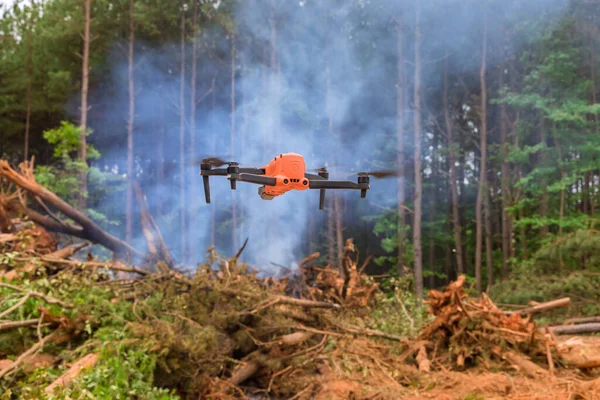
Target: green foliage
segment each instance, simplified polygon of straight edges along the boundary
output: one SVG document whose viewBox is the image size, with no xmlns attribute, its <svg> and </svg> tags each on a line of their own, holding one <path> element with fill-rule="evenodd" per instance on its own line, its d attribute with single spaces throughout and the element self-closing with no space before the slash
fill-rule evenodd
<svg viewBox="0 0 600 400">
<path fill-rule="evenodd" d="M 381 237 L 381 248 L 389 254 L 377 257 L 373 261 L 379 265 L 386 265 L 390 266 L 390 274 L 398 275 L 396 266 L 401 262 L 405 265 L 411 265 L 413 258 L 413 251 L 412 242 L 408 234 L 409 230 L 409 226 L 405 225 L 399 227 L 398 222 L 398 214 L 390 212 L 382 215 L 376 219 L 375 225 L 373 231 L 375 234 Z M 400 233 L 404 238 L 403 244 L 404 254 L 404 260 L 398 260 L 398 250 Z"/>
<path fill-rule="evenodd" d="M 61 126 L 44 132 L 44 137 L 53 147 L 53 155 L 55 159 L 55 163 L 51 165 L 36 165 L 35 176 L 37 182 L 53 192 L 74 206 L 79 198 L 80 176 L 85 173 L 88 181 L 88 187 L 95 188 L 94 193 L 97 198 L 101 198 L 111 190 L 118 190 L 123 188 L 123 178 L 110 173 L 103 172 L 94 167 L 90 167 L 85 163 L 80 161 L 77 155 L 81 145 L 81 128 L 63 120 Z M 110 220 L 103 214 L 89 207 L 85 212 L 101 225 L 117 225 L 118 222 Z M 100 154 L 93 146 L 87 143 L 87 160 L 100 158 Z M 86 135 L 92 134 L 90 129 Z"/>
<path fill-rule="evenodd" d="M 174 400 L 180 398 L 165 389 L 160 389 L 153 386 L 154 373 L 156 365 L 156 355 L 152 354 L 149 349 L 129 346 L 125 345 L 123 341 L 129 335 L 123 331 L 114 331 L 113 338 L 116 342 L 105 341 L 100 356 L 99 364 L 76 380 L 72 386 L 51 397 L 53 399 L 65 399 L 70 398 L 81 399 L 93 396 L 97 398 L 126 399 L 134 398 L 150 400 Z"/>
<path fill-rule="evenodd" d="M 384 332 L 400 336 L 413 337 L 431 320 L 431 315 L 428 314 L 425 307 L 420 300 L 416 299 L 414 295 L 414 278 L 411 274 L 407 274 L 400 278 L 392 278 L 384 282 L 383 286 L 384 292 L 378 293 L 375 297 L 375 307 L 367 321 L 367 325 L 371 328 L 380 330 Z"/>
<path fill-rule="evenodd" d="M 53 153 L 55 158 L 59 160 L 69 159 L 74 160 L 73 153 L 80 151 L 81 145 L 81 127 L 66 121 L 62 121 L 59 128 L 52 129 L 45 131 L 43 135 L 49 144 L 53 145 L 54 150 Z M 100 158 L 100 153 L 91 145 L 87 143 L 87 160 L 97 159 Z M 93 132 L 89 128 L 85 135 L 88 136 Z"/>
</svg>

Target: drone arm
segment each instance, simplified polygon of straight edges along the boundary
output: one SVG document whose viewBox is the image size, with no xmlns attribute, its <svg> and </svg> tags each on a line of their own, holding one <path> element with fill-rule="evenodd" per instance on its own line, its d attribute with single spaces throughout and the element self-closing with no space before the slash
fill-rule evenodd
<svg viewBox="0 0 600 400">
<path fill-rule="evenodd" d="M 261 185 L 272 186 L 276 186 L 277 181 L 276 178 L 259 175 L 247 173 L 240 173 L 238 180 L 240 181 L 257 184 Z"/>
<path fill-rule="evenodd" d="M 368 189 L 368 186 L 361 185 L 351 181 L 332 181 L 323 179 L 321 180 L 310 180 L 309 185 L 310 190 L 311 189 Z"/>
<path fill-rule="evenodd" d="M 307 173 L 305 173 L 305 178 L 309 179 L 310 180 L 325 180 L 328 178 L 319 175 Z"/>
<path fill-rule="evenodd" d="M 227 173 L 227 168 L 220 168 L 216 169 L 202 169 L 200 174 L 204 177 L 215 176 L 227 176 L 228 172 Z"/>
</svg>

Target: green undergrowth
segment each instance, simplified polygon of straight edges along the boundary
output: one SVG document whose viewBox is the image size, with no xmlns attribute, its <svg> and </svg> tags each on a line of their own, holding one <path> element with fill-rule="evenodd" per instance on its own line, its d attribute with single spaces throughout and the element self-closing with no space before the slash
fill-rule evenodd
<svg viewBox="0 0 600 400">
<path fill-rule="evenodd" d="M 544 302 L 566 297 L 571 297 L 571 306 L 546 312 L 537 320 L 541 322 L 559 322 L 567 318 L 600 315 L 600 273 L 585 271 L 580 271 L 560 274 L 542 275 L 530 273 L 526 274 L 516 275 L 517 277 L 498 284 L 493 287 L 490 294 L 494 301 L 500 304 L 526 305 L 531 301 Z"/>
<path fill-rule="evenodd" d="M 321 344 L 322 335 L 317 335 L 296 348 L 281 350 L 291 354 L 275 358 L 270 350 L 278 338 L 298 331 L 300 325 L 313 329 L 345 332 L 342 327 L 377 329 L 398 336 L 412 336 L 421 328 L 425 320 L 425 311 L 406 290 L 410 282 L 400 280 L 389 283 L 385 292 L 377 293 L 375 305 L 365 308 L 335 310 L 319 309 L 305 309 L 270 303 L 275 296 L 285 295 L 282 286 L 267 284 L 241 265 L 215 262 L 201 267 L 192 277 L 177 276 L 165 277 L 151 276 L 136 280 L 134 284 L 110 280 L 105 273 L 91 270 L 74 272 L 63 271 L 49 277 L 43 271 L 36 278 L 11 283 L 22 290 L 0 287 L 0 313 L 19 302 L 27 291 L 36 291 L 71 304 L 71 309 L 32 296 L 20 307 L 2 319 L 15 321 L 38 318 L 43 308 L 56 318 L 63 317 L 68 320 L 70 340 L 57 345 L 50 343 L 41 352 L 56 356 L 55 365 L 26 372 L 22 371 L 0 380 L 0 400 L 41 398 L 64 399 L 157 399 L 198 398 L 227 380 L 243 359 L 257 361 L 268 374 L 259 374 L 252 383 L 258 387 L 268 387 L 271 375 L 292 365 L 298 372 L 299 379 L 314 379 L 316 369 L 313 354 L 304 352 L 322 346 L 321 352 L 335 351 L 337 341 L 331 339 Z M 0 359 L 14 359 L 39 341 L 36 327 L 0 331 Z M 72 363 L 91 353 L 99 354 L 99 361 L 94 367 L 81 374 L 69 387 L 55 391 L 49 398 L 43 389 L 64 373 Z M 273 389 L 284 398 L 298 392 L 298 382 L 281 379 Z M 307 319 L 302 321 L 292 316 L 292 311 L 303 311 Z M 41 329 L 43 337 L 55 330 L 54 326 Z"/>
</svg>

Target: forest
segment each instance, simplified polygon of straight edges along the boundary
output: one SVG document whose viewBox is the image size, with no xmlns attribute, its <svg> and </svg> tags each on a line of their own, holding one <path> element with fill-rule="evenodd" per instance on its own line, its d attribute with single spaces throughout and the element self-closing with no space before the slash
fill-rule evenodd
<svg viewBox="0 0 600 400">
<path fill-rule="evenodd" d="M 564 342 L 554 336 L 575 319 L 587 326 L 572 333 L 600 333 L 600 231 L 596 229 L 600 192 L 600 103 L 598 101 L 596 50 L 600 47 L 600 3 L 594 0 L 0 0 L 0 399 L 35 398 L 82 356 L 101 355 L 91 363 L 94 372 L 78 378 L 56 398 L 396 398 L 414 383 L 422 393 L 413 398 L 441 398 L 444 392 L 425 397 L 447 368 L 461 372 L 469 365 L 495 372 L 490 360 L 517 366 L 535 381 L 541 374 L 559 375 L 551 360 L 564 356 Z M 211 178 L 211 202 L 206 204 L 200 167 L 210 157 L 238 161 L 241 167 L 265 167 L 276 155 L 295 152 L 303 156 L 310 174 L 326 166 L 330 179 L 356 179 L 360 172 L 373 171 L 366 199 L 354 190 L 327 190 L 324 210 L 320 210 L 318 190 L 292 191 L 267 202 L 257 194 L 257 186 L 239 182 L 235 191 L 226 179 Z M 367 360 L 346 368 L 358 375 L 364 369 L 373 391 L 381 378 L 388 390 L 359 397 L 360 379 L 340 378 L 335 366 L 319 373 L 344 382 L 344 390 L 313 381 L 303 360 L 307 353 L 333 356 L 353 346 L 342 339 L 355 334 L 375 350 L 381 341 L 398 353 L 392 362 L 380 348 Z M 50 336 L 68 333 L 78 349 L 65 356 L 64 341 L 50 345 L 53 369 L 20 371 Z M 600 368 L 600 342 L 589 350 L 592 360 L 556 361 L 556 369 L 574 366 L 587 380 Z M 452 393 L 450 398 L 509 398 L 494 392 Z M 577 384 L 581 392 L 600 390 L 600 383 Z M 277 380 L 293 373 L 300 377 L 287 386 Z M 98 344 L 119 340 L 119 347 L 99 350 Z M 300 317 L 287 315 L 297 306 L 307 314 Z M 36 378 L 46 385 L 27 389 Z M 174 370 L 194 369 L 201 372 L 176 374 Z M 440 356 L 443 337 L 451 342 Z M 218 296 L 232 296 L 226 307 Z M 120 376 L 112 386 L 107 376 Z"/>
</svg>

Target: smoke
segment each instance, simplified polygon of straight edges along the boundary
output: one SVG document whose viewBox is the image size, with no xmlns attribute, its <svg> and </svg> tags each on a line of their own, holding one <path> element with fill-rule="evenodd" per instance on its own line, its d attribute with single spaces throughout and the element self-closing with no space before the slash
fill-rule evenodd
<svg viewBox="0 0 600 400">
<path fill-rule="evenodd" d="M 308 168 L 316 168 L 329 163 L 358 171 L 394 166 L 396 145 L 397 23 L 403 20 L 408 91 L 411 90 L 414 10 L 412 2 L 374 1 L 248 1 L 237 2 L 233 10 L 236 39 L 235 80 L 235 113 L 231 107 L 231 35 L 219 28 L 206 28 L 199 36 L 197 106 L 195 126 L 187 128 L 196 136 L 196 155 L 232 156 L 244 166 L 261 167 L 279 153 L 295 152 L 304 155 Z M 136 115 L 135 120 L 136 178 L 141 181 L 153 212 L 163 212 L 157 221 L 173 254 L 180 261 L 178 214 L 181 210 L 179 194 L 179 43 L 170 43 L 155 47 L 139 41 L 136 45 Z M 236 241 L 238 246 L 249 236 L 249 244 L 243 256 L 264 272 L 275 268 L 272 263 L 289 266 L 306 250 L 309 220 L 321 222 L 325 211 L 318 211 L 318 191 L 291 192 L 268 202 L 260 199 L 255 185 L 240 183 L 233 196 L 226 178 L 211 178 L 212 199 L 218 226 L 214 232 L 217 248 L 225 252 L 234 252 L 231 230 L 233 202 L 235 196 L 237 224 Z M 476 71 L 479 66 L 482 7 L 476 1 L 423 1 L 423 68 L 425 99 L 439 101 L 444 56 L 451 55 L 453 70 Z M 93 115 L 90 122 L 97 133 L 90 138 L 102 150 L 104 166 L 110 169 L 117 165 L 121 174 L 126 163 L 125 129 L 127 118 L 127 61 L 119 49 L 110 56 L 105 82 L 92 90 Z M 187 198 L 185 207 L 191 217 L 188 228 L 192 261 L 200 261 L 214 234 L 211 224 L 212 205 L 205 205 L 198 168 L 190 163 L 185 165 L 187 178 L 197 180 L 198 198 Z M 379 212 L 369 202 L 393 208 L 397 183 L 393 180 L 372 182 L 367 201 L 357 200 L 359 192 L 341 191 L 347 207 L 355 210 L 354 215 L 363 216 Z M 537 6 L 516 3 L 500 7 L 504 14 L 514 13 L 524 21 L 542 10 L 562 10 L 565 1 L 553 0 Z M 115 211 L 124 209 L 123 197 L 120 193 L 100 206 L 115 218 L 124 221 L 124 215 Z M 491 45 L 496 54 L 504 32 L 495 18 L 489 28 Z M 412 155 L 411 106 L 408 102 L 405 117 L 407 156 Z M 186 58 L 186 115 L 189 111 L 191 43 L 187 43 Z M 158 180 L 160 159 L 165 161 L 164 180 Z M 491 69 L 502 57 L 490 57 Z M 231 139 L 232 117 L 235 123 L 233 146 Z M 135 243 L 142 248 L 144 242 L 140 236 Z M 511 51 L 516 52 L 519 46 L 513 44 Z"/>
</svg>

